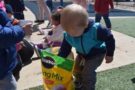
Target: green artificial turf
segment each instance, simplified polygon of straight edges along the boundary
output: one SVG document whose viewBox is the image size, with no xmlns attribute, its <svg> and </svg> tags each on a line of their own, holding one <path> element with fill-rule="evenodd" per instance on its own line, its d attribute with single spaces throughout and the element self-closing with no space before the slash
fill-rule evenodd
<svg viewBox="0 0 135 90">
<path fill-rule="evenodd" d="M 135 38 L 135 18 L 130 18 L 126 17 L 128 18 L 111 18 L 112 28 L 112 30 L 117 31 L 121 33 L 126 34 L 126 35 L 131 36 Z M 104 22 L 102 18 L 101 24 L 102 22 L 103 24 L 104 26 Z"/>
<path fill-rule="evenodd" d="M 97 77 L 97 79 L 96 90 L 135 90 L 135 64 L 131 64 L 129 65 L 117 68 L 104 71 L 100 72 L 98 72 Z M 43 90 L 43 85 L 35 87 L 28 89 L 29 90 Z"/>
</svg>

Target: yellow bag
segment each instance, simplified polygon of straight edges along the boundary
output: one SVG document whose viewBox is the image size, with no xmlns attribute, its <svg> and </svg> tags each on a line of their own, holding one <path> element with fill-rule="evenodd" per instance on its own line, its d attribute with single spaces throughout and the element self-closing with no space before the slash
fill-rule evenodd
<svg viewBox="0 0 135 90">
<path fill-rule="evenodd" d="M 50 49 L 45 49 L 47 50 L 42 50 L 40 51 L 42 66 L 42 70 L 44 85 L 45 90 L 74 90 L 73 81 L 72 75 L 74 66 L 74 62 L 75 61 L 71 60 L 57 56 L 49 52 L 51 52 L 54 50 Z"/>
</svg>

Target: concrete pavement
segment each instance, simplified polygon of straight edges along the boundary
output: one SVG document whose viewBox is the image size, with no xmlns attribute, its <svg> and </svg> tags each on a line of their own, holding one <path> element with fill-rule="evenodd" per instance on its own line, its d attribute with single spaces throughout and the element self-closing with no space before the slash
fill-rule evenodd
<svg viewBox="0 0 135 90">
<path fill-rule="evenodd" d="M 114 36 L 116 40 L 116 49 L 114 57 L 114 61 L 113 62 L 109 64 L 105 64 L 105 60 L 102 64 L 97 70 L 97 71 L 101 71 L 110 69 L 118 67 L 125 65 L 132 64 L 130 63 L 135 63 L 134 54 L 135 56 L 135 38 L 130 37 L 126 35 L 113 31 Z M 29 65 L 24 67 L 21 72 L 21 77 L 19 81 L 18 82 L 18 90 L 30 90 L 27 88 L 38 86 L 43 84 L 42 80 L 41 65 L 40 60 L 36 60 L 38 61 L 34 61 Z M 36 29 L 33 33 L 32 38 L 31 36 L 31 41 L 35 43 L 38 43 L 42 41 L 43 35 L 37 35 L 37 31 Z M 26 20 L 30 20 L 34 21 L 35 19 L 35 17 L 28 8 L 27 11 L 25 11 Z M 46 21 L 44 24 L 40 25 L 38 25 L 34 24 L 34 27 L 37 28 L 41 28 L 46 26 Z M 36 56 L 35 54 L 34 57 Z"/>
</svg>

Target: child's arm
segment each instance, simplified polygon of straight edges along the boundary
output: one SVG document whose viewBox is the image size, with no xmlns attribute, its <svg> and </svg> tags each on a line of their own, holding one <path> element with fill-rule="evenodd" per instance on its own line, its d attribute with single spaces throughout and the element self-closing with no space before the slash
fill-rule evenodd
<svg viewBox="0 0 135 90">
<path fill-rule="evenodd" d="M 65 58 L 70 54 L 72 46 L 67 42 L 65 38 L 64 38 L 60 49 L 58 55 L 58 56 L 65 57 Z"/>
<path fill-rule="evenodd" d="M 106 47 L 106 51 L 107 49 L 106 54 L 106 58 L 105 56 L 106 62 L 107 63 L 108 63 L 112 62 L 115 48 L 115 40 L 112 33 L 111 32 L 111 31 L 106 28 L 104 28 L 100 26 L 97 31 L 97 39 L 103 41 L 105 41 Z"/>
<path fill-rule="evenodd" d="M 0 39 L 1 37 L 0 43 L 2 43 L 2 45 L 0 45 L 0 48 L 5 48 L 10 46 L 19 42 L 24 38 L 25 34 L 25 33 L 22 27 L 21 27 L 17 25 L 9 27 L 2 27 L 0 24 Z"/>
</svg>

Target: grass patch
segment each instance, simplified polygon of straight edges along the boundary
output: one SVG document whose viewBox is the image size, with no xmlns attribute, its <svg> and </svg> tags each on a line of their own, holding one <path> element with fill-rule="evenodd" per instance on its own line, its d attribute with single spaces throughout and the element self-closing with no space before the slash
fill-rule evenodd
<svg viewBox="0 0 135 90">
<path fill-rule="evenodd" d="M 98 71 L 97 78 L 96 90 L 135 90 L 135 64 L 132 64 L 125 66 L 109 70 L 101 72 L 99 72 Z M 37 86 L 39 87 L 30 88 L 29 90 L 43 90 L 43 86 Z"/>
<path fill-rule="evenodd" d="M 111 18 L 112 28 L 114 30 L 127 35 L 131 36 L 135 38 L 135 18 Z M 104 22 L 102 18 L 102 22 L 104 26 Z"/>
<path fill-rule="evenodd" d="M 98 88 L 95 90 L 135 90 L 135 81 L 134 83 L 135 75 L 135 64 L 130 64 L 132 65 L 129 65 L 121 67 L 114 69 L 109 70 L 101 72 L 98 73 L 97 77 L 98 81 L 97 79 L 97 84 L 96 88 Z"/>
</svg>

